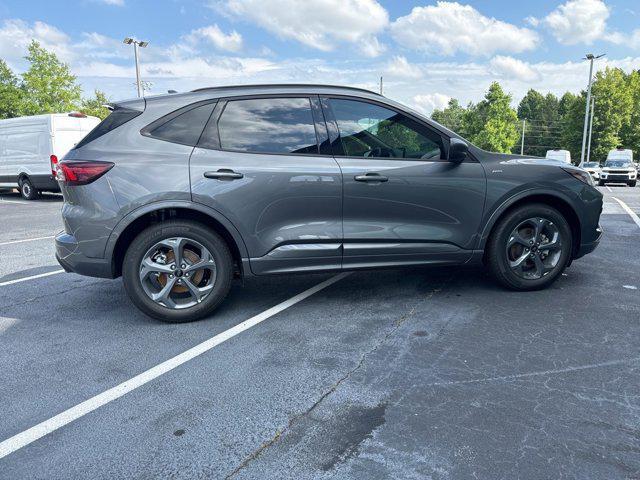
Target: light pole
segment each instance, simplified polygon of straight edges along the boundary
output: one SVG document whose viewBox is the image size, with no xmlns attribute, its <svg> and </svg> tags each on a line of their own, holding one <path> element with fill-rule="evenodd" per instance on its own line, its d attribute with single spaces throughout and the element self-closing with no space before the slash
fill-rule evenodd
<svg viewBox="0 0 640 480">
<path fill-rule="evenodd" d="M 590 163 L 591 138 L 592 139 L 593 120 L 594 116 L 595 98 L 595 96 L 592 97 L 591 108 L 591 112 L 589 126 L 588 140 L 587 151 L 586 161 Z"/>
<path fill-rule="evenodd" d="M 149 42 L 145 41 L 139 41 L 134 39 L 130 37 L 126 37 L 123 42 L 129 45 L 133 44 L 134 48 L 134 52 L 136 73 L 136 79 L 137 93 L 139 98 L 143 96 L 141 81 L 140 76 L 139 61 L 138 48 L 146 48 Z"/>
<path fill-rule="evenodd" d="M 584 124 L 582 144 L 580 166 L 582 166 L 584 162 L 585 156 L 585 150 L 587 138 L 587 134 L 589 115 L 589 110 L 591 98 L 591 91 L 593 72 L 593 66 L 594 60 L 598 59 L 604 56 L 606 54 L 603 54 L 596 56 L 590 53 L 585 56 L 585 59 L 590 61 L 590 66 L 588 87 L 586 103 Z"/>
</svg>

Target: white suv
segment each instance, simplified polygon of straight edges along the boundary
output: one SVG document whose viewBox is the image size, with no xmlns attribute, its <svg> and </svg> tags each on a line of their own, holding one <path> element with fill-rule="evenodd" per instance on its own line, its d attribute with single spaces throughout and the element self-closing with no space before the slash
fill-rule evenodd
<svg viewBox="0 0 640 480">
<path fill-rule="evenodd" d="M 636 186 L 638 172 L 635 167 L 633 161 L 633 154 L 631 150 L 618 148 L 609 152 L 607 159 L 600 173 L 600 178 L 598 183 L 601 187 L 607 183 L 625 183 L 631 187 Z"/>
</svg>

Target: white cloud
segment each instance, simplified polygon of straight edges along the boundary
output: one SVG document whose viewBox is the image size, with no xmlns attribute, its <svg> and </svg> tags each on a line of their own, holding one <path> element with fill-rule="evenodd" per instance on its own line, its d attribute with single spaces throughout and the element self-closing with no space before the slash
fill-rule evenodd
<svg viewBox="0 0 640 480">
<path fill-rule="evenodd" d="M 50 25 L 43 22 L 37 21 L 32 24 L 16 19 L 4 20 L 0 29 L 0 58 L 2 58 L 12 65 L 23 63 L 23 58 L 32 39 L 36 40 L 45 48 L 54 52 L 58 57 L 64 61 L 70 61 L 74 56 L 70 46 L 70 37 L 60 30 Z"/>
<path fill-rule="evenodd" d="M 98 0 L 99 2 L 107 5 L 120 6 L 124 6 L 125 3 L 124 0 Z"/>
<path fill-rule="evenodd" d="M 484 16 L 470 5 L 462 5 L 456 2 L 438 1 L 435 6 L 415 7 L 409 15 L 399 18 L 391 24 L 391 32 L 394 39 L 400 44 L 405 47 L 430 53 L 452 55 L 459 51 L 473 55 L 489 56 L 498 51 L 512 52 L 516 53 L 534 49 L 539 41 L 538 35 L 530 29 L 517 27 L 508 23 Z"/>
<path fill-rule="evenodd" d="M 192 31 L 187 37 L 188 40 L 194 42 L 203 39 L 209 42 L 219 49 L 234 52 L 241 50 L 243 42 L 242 36 L 235 30 L 228 34 L 225 34 L 216 24 L 209 26 L 200 28 Z"/>
<path fill-rule="evenodd" d="M 431 94 L 423 94 L 415 95 L 412 99 L 413 106 L 419 111 L 429 116 L 435 109 L 442 109 L 446 107 L 451 97 L 447 95 L 439 93 L 435 93 Z"/>
<path fill-rule="evenodd" d="M 540 74 L 527 63 L 509 56 L 500 56 L 500 55 L 492 58 L 489 64 L 492 73 L 499 76 L 509 78 L 515 78 L 527 82 L 537 82 L 540 78 Z"/>
<path fill-rule="evenodd" d="M 409 63 L 405 57 L 401 56 L 395 56 L 387 65 L 384 72 L 392 77 L 417 79 L 423 76 L 423 73 L 420 68 L 415 65 Z"/>
<path fill-rule="evenodd" d="M 610 14 L 608 6 L 601 0 L 570 0 L 558 7 L 544 18 L 543 22 L 551 31 L 554 36 L 560 43 L 568 45 L 573 45 L 581 43 L 591 44 L 596 40 L 606 37 L 607 20 Z"/>
<path fill-rule="evenodd" d="M 367 56 L 378 56 L 384 48 L 376 37 L 388 24 L 388 12 L 375 0 L 227 0 L 213 4 L 218 10 L 256 24 L 281 38 L 295 40 L 310 47 L 323 51 L 332 51 L 341 43 L 357 44 L 358 48 Z"/>
</svg>

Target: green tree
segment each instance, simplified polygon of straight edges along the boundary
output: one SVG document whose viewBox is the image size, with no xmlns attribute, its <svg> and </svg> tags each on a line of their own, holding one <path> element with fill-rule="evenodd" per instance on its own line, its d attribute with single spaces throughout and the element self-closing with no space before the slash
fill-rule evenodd
<svg viewBox="0 0 640 480">
<path fill-rule="evenodd" d="M 81 88 L 76 83 L 76 77 L 70 73 L 68 65 L 60 61 L 54 53 L 45 50 L 37 41 L 33 40 L 28 48 L 28 54 L 25 58 L 30 62 L 30 67 L 22 76 L 22 85 L 25 95 L 23 114 L 28 115 L 65 112 L 77 109 L 81 102 Z"/>
<path fill-rule="evenodd" d="M 94 116 L 100 118 L 101 120 L 105 118 L 109 115 L 110 111 L 104 105 L 110 103 L 104 92 L 95 89 L 94 93 L 94 97 L 82 100 L 82 104 L 80 109 L 82 113 L 90 116 Z"/>
<path fill-rule="evenodd" d="M 462 131 L 471 141 L 481 148 L 488 150 L 505 153 L 510 152 L 520 137 L 517 125 L 518 120 L 516 111 L 510 107 L 511 96 L 505 93 L 499 83 L 493 82 L 482 101 L 475 105 L 470 104 L 462 117 Z"/>
<path fill-rule="evenodd" d="M 460 128 L 462 123 L 462 120 L 465 110 L 459 103 L 457 99 L 453 98 L 449 100 L 447 107 L 442 110 L 436 109 L 432 112 L 431 118 L 435 121 L 455 132 L 460 132 Z"/>
<path fill-rule="evenodd" d="M 526 120 L 525 125 L 525 141 L 524 152 L 529 155 L 544 156 L 547 150 L 559 146 L 561 142 L 560 102 L 556 96 L 550 93 L 545 96 L 535 90 L 531 89 L 527 93 L 518 106 L 518 116 L 520 120 Z"/>
<path fill-rule="evenodd" d="M 0 119 L 16 117 L 21 114 L 22 107 L 24 98 L 22 89 L 20 87 L 18 79 L 4 61 L 0 59 Z"/>
<path fill-rule="evenodd" d="M 592 88 L 592 93 L 595 97 L 595 104 L 593 126 L 593 133 L 591 149 L 593 160 L 603 161 L 606 157 L 608 152 L 622 143 L 620 134 L 622 127 L 628 123 L 631 117 L 633 97 L 627 83 L 627 76 L 621 69 L 608 67 L 604 70 L 596 73 Z"/>
<path fill-rule="evenodd" d="M 632 104 L 631 111 L 627 120 L 621 130 L 620 135 L 622 143 L 625 147 L 633 150 L 635 156 L 640 155 L 640 71 L 634 71 L 628 75 L 627 82 L 632 98 Z"/>
<path fill-rule="evenodd" d="M 570 150 L 572 161 L 577 164 L 580 160 L 585 111 L 586 93 L 582 92 L 578 95 L 567 92 L 561 98 L 559 104 L 559 112 L 561 128 L 561 138 L 560 143 L 563 149 Z"/>
</svg>

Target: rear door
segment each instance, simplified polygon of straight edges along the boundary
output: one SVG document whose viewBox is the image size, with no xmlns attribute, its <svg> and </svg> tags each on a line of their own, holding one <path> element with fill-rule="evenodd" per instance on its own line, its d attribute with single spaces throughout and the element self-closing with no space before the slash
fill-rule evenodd
<svg viewBox="0 0 640 480">
<path fill-rule="evenodd" d="M 328 137 L 317 96 L 289 95 L 285 96 L 259 96 L 223 99 L 219 101 L 190 160 L 192 199 L 218 210 L 238 228 L 249 252 L 251 269 L 255 274 L 341 268 L 342 216 L 342 178 L 339 166 L 329 152 L 320 153 L 320 144 L 328 145 Z"/>
<path fill-rule="evenodd" d="M 344 246 L 343 267 L 397 265 L 419 263 L 461 263 L 468 259 L 476 242 L 484 205 L 486 186 L 484 170 L 480 164 L 472 159 L 456 164 L 447 161 L 448 139 L 430 126 L 392 107 L 376 102 L 346 97 L 322 98 L 322 104 L 331 132 L 336 131 L 337 136 L 332 143 L 336 157 L 344 175 Z"/>
</svg>

